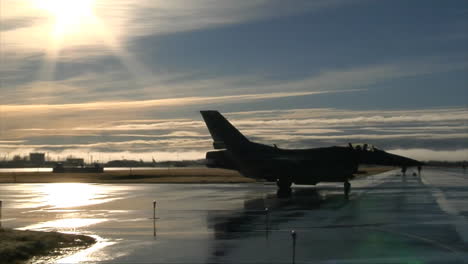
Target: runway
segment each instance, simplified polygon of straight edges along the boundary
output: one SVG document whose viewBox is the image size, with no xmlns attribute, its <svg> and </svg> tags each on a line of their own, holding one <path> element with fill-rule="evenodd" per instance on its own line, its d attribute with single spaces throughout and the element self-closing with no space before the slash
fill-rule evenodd
<svg viewBox="0 0 468 264">
<path fill-rule="evenodd" d="M 81 233 L 94 236 L 100 241 L 89 249 L 68 256 L 52 259 L 59 263 L 292 263 L 294 253 L 295 263 L 468 263 L 468 174 L 459 169 L 446 169 L 424 168 L 421 177 L 399 175 L 397 170 L 353 181 L 350 201 L 343 198 L 342 184 L 320 184 L 316 186 L 294 186 L 292 196 L 280 199 L 276 197 L 276 185 L 260 183 L 232 184 L 117 184 L 61 183 L 41 184 L 0 184 L 0 198 L 3 202 L 2 223 L 4 227 Z M 153 220 L 153 200 L 156 201 L 156 221 Z M 293 245 L 292 229 L 296 232 L 295 249 Z M 51 259 L 39 259 L 37 263 L 48 263 Z"/>
</svg>

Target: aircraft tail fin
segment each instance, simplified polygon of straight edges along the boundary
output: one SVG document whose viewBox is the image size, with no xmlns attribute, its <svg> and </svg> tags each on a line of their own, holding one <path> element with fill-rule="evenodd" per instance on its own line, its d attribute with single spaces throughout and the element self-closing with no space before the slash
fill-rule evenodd
<svg viewBox="0 0 468 264">
<path fill-rule="evenodd" d="M 200 111 L 200 112 L 206 124 L 214 142 L 213 143 L 213 147 L 216 149 L 227 149 L 240 148 L 246 144 L 251 142 L 240 132 L 225 118 L 218 111 L 210 110 Z"/>
</svg>

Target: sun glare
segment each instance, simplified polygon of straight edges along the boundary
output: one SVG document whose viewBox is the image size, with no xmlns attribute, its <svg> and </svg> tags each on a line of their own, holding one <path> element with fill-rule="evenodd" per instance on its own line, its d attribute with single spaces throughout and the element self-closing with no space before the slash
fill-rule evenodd
<svg viewBox="0 0 468 264">
<path fill-rule="evenodd" d="M 116 33 L 114 22 L 113 12 L 103 8 L 103 6 L 110 6 L 110 0 L 92 0 L 29 0 L 33 7 L 41 12 L 47 18 L 42 29 L 48 39 L 48 43 L 44 47 L 47 57 L 43 65 L 40 70 L 39 77 L 45 81 L 51 81 L 55 80 L 55 72 L 57 62 L 64 53 L 69 58 L 74 56 L 81 51 L 91 50 L 96 47 L 106 47 L 107 51 L 118 57 L 126 68 L 135 76 L 139 76 L 146 75 L 147 71 L 129 54 L 121 44 L 121 39 Z M 140 77 L 135 77 L 135 80 L 140 80 Z M 117 31 L 121 33 L 121 27 Z"/>
<path fill-rule="evenodd" d="M 57 208 L 66 208 L 84 206 L 106 202 L 113 200 L 107 197 L 104 190 L 98 186 L 90 184 L 82 183 L 57 183 L 55 184 L 48 184 L 43 186 L 40 191 L 43 193 L 43 199 L 42 203 L 46 206 Z"/>
<path fill-rule="evenodd" d="M 55 34 L 64 35 L 73 34 L 81 31 L 85 31 L 84 27 L 89 28 L 88 26 L 93 23 L 95 18 L 94 13 L 95 0 L 37 0 L 37 6 L 41 9 L 47 11 L 55 19 Z"/>
</svg>

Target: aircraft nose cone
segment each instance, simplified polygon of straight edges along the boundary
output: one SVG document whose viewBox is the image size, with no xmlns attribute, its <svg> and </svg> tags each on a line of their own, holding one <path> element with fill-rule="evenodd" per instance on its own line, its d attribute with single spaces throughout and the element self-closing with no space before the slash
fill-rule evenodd
<svg viewBox="0 0 468 264">
<path fill-rule="evenodd" d="M 384 165 L 395 166 L 419 166 L 423 164 L 416 160 L 402 156 L 390 153 L 380 150 L 374 151 L 361 151 L 359 154 L 361 163 L 368 164 Z"/>
</svg>

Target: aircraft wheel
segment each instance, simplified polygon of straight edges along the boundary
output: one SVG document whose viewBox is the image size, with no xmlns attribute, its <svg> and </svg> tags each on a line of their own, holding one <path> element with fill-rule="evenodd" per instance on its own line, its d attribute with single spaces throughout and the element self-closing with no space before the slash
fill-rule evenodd
<svg viewBox="0 0 468 264">
<path fill-rule="evenodd" d="M 278 189 L 277 192 L 277 197 L 280 198 L 287 198 L 291 197 L 291 192 L 292 194 L 291 188 L 287 189 Z"/>
<path fill-rule="evenodd" d="M 286 178 L 279 178 L 281 179 L 277 179 L 277 185 L 281 191 L 281 189 L 282 189 L 286 190 L 291 189 L 292 181 L 290 179 Z"/>
<path fill-rule="evenodd" d="M 344 193 L 347 200 L 349 197 L 350 190 L 351 188 L 351 183 L 350 185 L 349 181 L 345 181 L 344 184 Z"/>
</svg>

